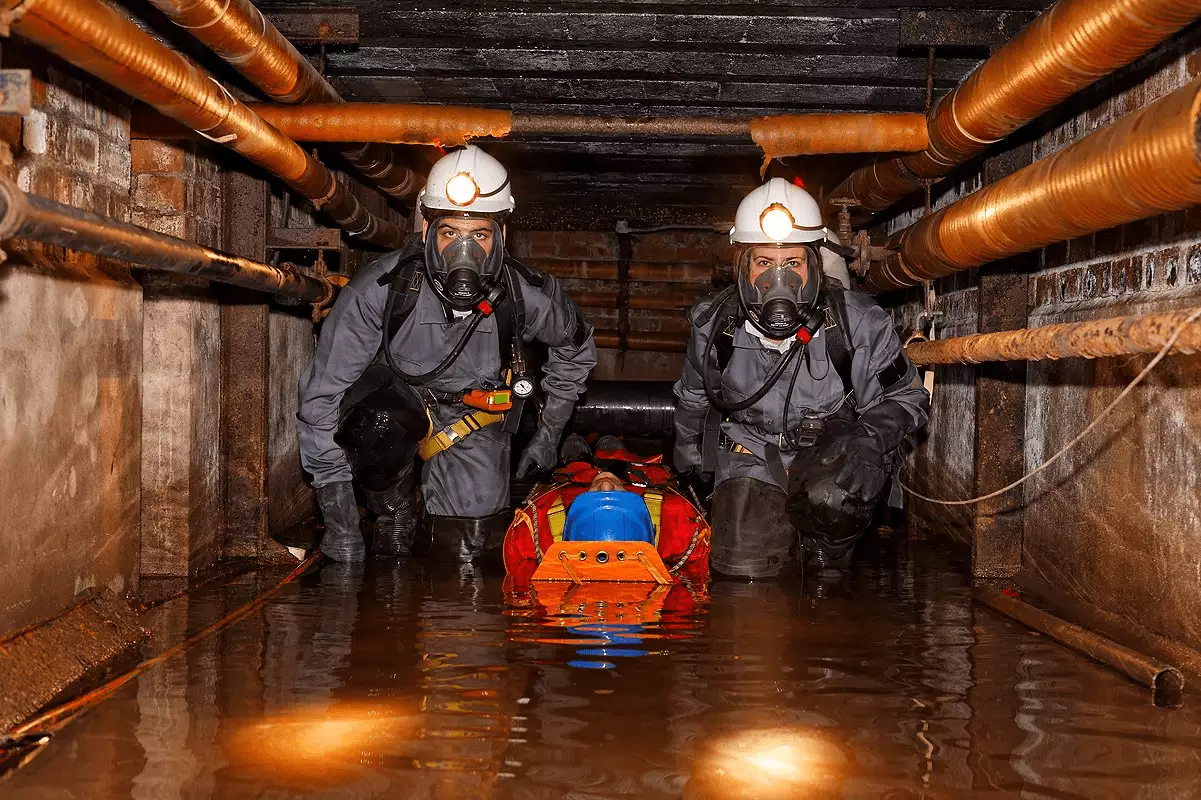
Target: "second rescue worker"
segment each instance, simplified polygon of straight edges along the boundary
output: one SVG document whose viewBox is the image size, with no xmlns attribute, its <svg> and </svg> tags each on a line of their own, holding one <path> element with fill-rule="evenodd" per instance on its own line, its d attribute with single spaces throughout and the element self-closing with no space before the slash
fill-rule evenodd
<svg viewBox="0 0 1201 800">
<path fill-rule="evenodd" d="M 734 287 L 700 301 L 691 313 L 692 332 L 682 377 L 677 385 L 675 466 L 682 471 L 715 472 L 711 566 L 720 573 L 751 578 L 771 577 L 782 570 L 798 533 L 806 571 L 834 576 L 849 566 L 852 551 L 892 473 L 905 437 L 926 423 L 929 397 L 903 350 L 887 314 L 864 293 L 852 291 L 824 274 L 821 248 L 833 235 L 824 229 L 818 204 L 804 190 L 778 177 L 751 192 L 739 206 L 730 239 L 739 250 Z"/>
<path fill-rule="evenodd" d="M 520 404 L 534 391 L 534 377 L 526 372 L 523 343 L 538 340 L 550 348 L 540 386 L 546 393 L 537 431 L 519 461 L 519 475 L 555 466 L 559 439 L 597 357 L 591 328 L 555 279 L 512 260 L 505 252 L 505 221 L 515 206 L 505 168 L 477 147 L 469 146 L 444 156 L 433 167 L 418 202 L 424 220 L 422 237 L 360 269 L 341 293 L 324 325 L 314 358 L 300 381 L 299 433 L 303 466 L 312 474 L 326 529 L 319 549 L 336 561 L 361 561 L 366 553 L 351 479 L 357 480 L 379 518 L 373 552 L 386 558 L 407 554 L 413 541 L 416 521 L 412 471 L 415 454 L 422 456 L 421 493 L 434 551 L 469 560 L 488 550 L 498 550 L 512 517 L 509 507 L 510 436 L 520 417 Z"/>
</svg>

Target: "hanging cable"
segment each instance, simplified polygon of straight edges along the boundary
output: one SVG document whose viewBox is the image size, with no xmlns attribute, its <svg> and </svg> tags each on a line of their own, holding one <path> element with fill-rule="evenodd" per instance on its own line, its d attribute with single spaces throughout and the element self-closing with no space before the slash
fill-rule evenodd
<svg viewBox="0 0 1201 800">
<path fill-rule="evenodd" d="M 23 723 L 0 738 L 0 745 L 10 741 L 20 747 L 24 741 L 37 748 L 6 772 L 4 777 L 26 764 L 49 743 L 51 736 L 93 706 L 107 699 L 119 689 L 148 670 L 184 652 L 201 641 L 257 611 L 286 586 L 322 559 L 321 551 L 316 551 L 298 565 L 285 577 L 265 592 L 209 626 L 159 654 L 140 663 L 132 669 L 105 684 L 70 701 L 51 708 Z"/>
<path fill-rule="evenodd" d="M 1193 311 L 1175 330 L 1164 345 L 1149 363 L 1123 390 L 1114 400 L 1110 403 L 1076 436 L 1057 452 L 1038 466 L 1017 480 L 997 490 L 981 496 L 963 500 L 945 500 L 932 498 L 917 492 L 901 482 L 901 487 L 909 494 L 924 501 L 944 506 L 960 506 L 975 505 L 1002 495 L 1023 484 L 1049 467 L 1074 447 L 1098 426 L 1158 365 L 1167 355 L 1181 335 L 1190 325 L 1201 317 L 1201 308 Z"/>
</svg>

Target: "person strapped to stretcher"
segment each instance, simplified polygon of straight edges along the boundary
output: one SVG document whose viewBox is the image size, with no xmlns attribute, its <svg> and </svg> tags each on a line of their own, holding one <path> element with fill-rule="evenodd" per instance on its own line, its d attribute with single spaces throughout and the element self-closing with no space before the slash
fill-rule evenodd
<svg viewBox="0 0 1201 800">
<path fill-rule="evenodd" d="M 517 586 L 540 580 L 583 582 L 596 581 L 650 581 L 666 585 L 680 580 L 707 585 L 710 529 L 702 510 L 685 495 L 674 471 L 661 463 L 662 455 L 644 459 L 631 452 L 615 436 L 600 437 L 594 454 L 582 438 L 574 434 L 563 443 L 560 466 L 549 482 L 537 484 L 517 511 L 504 539 L 503 553 L 506 572 Z"/>
</svg>

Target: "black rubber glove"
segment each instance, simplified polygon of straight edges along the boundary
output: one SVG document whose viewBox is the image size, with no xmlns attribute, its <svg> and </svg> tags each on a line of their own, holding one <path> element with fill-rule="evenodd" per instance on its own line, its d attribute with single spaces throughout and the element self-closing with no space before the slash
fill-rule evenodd
<svg viewBox="0 0 1201 800">
<path fill-rule="evenodd" d="M 702 443 L 704 427 L 708 408 L 694 409 L 678 403 L 674 415 L 676 436 L 673 458 L 673 463 L 676 469 L 683 473 L 689 470 L 701 470 L 703 461 Z"/>
<path fill-rule="evenodd" d="M 866 503 L 873 503 L 887 483 L 891 472 L 888 454 L 899 447 L 913 427 L 912 417 L 898 402 L 885 400 L 863 414 L 845 435 L 829 437 L 818 456 L 818 462 L 833 473 L 835 484 L 846 492 L 851 499 Z"/>
<path fill-rule="evenodd" d="M 884 488 L 890 473 L 885 464 L 885 454 L 880 448 L 878 440 L 873 436 L 856 433 L 847 437 L 836 440 L 820 456 L 821 463 L 832 468 L 835 484 L 844 491 L 850 499 L 865 503 L 872 503 Z"/>
<path fill-rule="evenodd" d="M 544 472 L 550 471 L 557 464 L 558 447 L 562 434 L 574 407 L 574 402 L 549 394 L 542 410 L 538 428 L 523 452 L 518 465 L 517 478 L 523 478 L 535 471 Z"/>
<path fill-rule="evenodd" d="M 326 529 L 318 547 L 324 555 L 332 560 L 345 563 L 359 563 L 365 559 L 366 549 L 360 526 L 360 515 L 352 484 L 348 480 L 329 484 L 316 488 L 316 495 Z"/>
</svg>

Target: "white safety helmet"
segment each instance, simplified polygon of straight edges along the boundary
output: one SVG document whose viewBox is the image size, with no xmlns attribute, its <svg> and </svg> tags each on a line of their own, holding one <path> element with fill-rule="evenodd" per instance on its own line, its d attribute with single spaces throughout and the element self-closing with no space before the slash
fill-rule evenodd
<svg viewBox="0 0 1201 800">
<path fill-rule="evenodd" d="M 499 161 L 476 146 L 469 144 L 442 157 L 432 166 L 425 185 L 418 198 L 419 205 L 427 218 L 449 212 L 476 215 L 502 215 L 511 212 L 515 206 L 506 169 Z"/>
<path fill-rule="evenodd" d="M 774 178 L 747 194 L 738 207 L 734 226 L 730 232 L 730 243 L 747 245 L 800 244 L 820 241 L 826 237 L 819 206 L 808 192 L 782 178 Z"/>
</svg>

